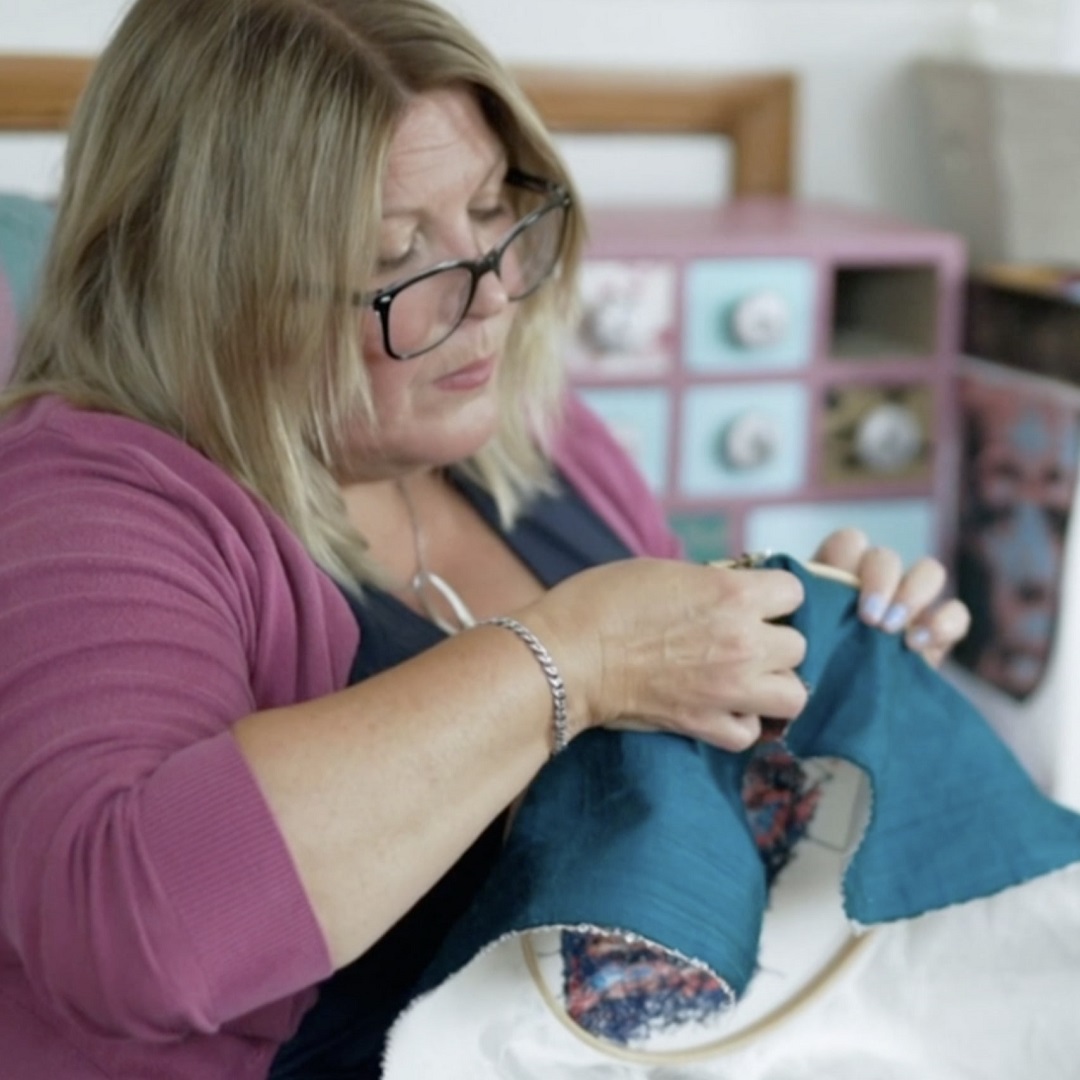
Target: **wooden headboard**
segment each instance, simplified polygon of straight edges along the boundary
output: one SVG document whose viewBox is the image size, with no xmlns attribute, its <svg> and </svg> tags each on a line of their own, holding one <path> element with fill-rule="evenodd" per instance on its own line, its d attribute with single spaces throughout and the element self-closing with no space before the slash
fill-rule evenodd
<svg viewBox="0 0 1080 1080">
<path fill-rule="evenodd" d="M 553 132 L 590 133 L 711 134 L 729 139 L 734 149 L 733 193 L 737 195 L 791 195 L 793 186 L 796 79 L 787 73 L 716 77 L 650 74 L 598 74 L 569 69 L 518 68 L 515 75 Z M 0 55 L 0 131 L 63 131 L 93 63 L 92 57 Z"/>
</svg>

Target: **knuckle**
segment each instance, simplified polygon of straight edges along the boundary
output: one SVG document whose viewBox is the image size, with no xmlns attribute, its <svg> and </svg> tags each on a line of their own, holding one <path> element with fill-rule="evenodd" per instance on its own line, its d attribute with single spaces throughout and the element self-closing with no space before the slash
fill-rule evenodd
<svg viewBox="0 0 1080 1080">
<path fill-rule="evenodd" d="M 796 678 L 786 685 L 784 691 L 779 695 L 781 711 L 776 714 L 787 719 L 792 719 L 800 714 L 804 709 L 809 699 L 809 692 L 806 686 Z"/>
<path fill-rule="evenodd" d="M 804 603 L 805 599 L 805 587 L 802 581 L 794 574 L 787 572 L 783 572 L 787 594 L 784 598 L 790 606 L 790 610 L 794 611 Z"/>
<path fill-rule="evenodd" d="M 937 595 L 945 584 L 947 579 L 947 571 L 941 562 L 933 558 L 922 558 L 913 565 L 908 574 L 909 580 L 920 585 L 923 591 L 929 594 Z"/>
<path fill-rule="evenodd" d="M 792 666 L 797 666 L 805 660 L 808 649 L 808 642 L 805 636 L 800 632 L 791 628 L 785 628 L 787 632 L 787 636 L 790 641 L 791 659 Z"/>
<path fill-rule="evenodd" d="M 725 574 L 725 597 L 729 603 L 741 606 L 747 605 L 756 591 L 760 586 L 760 577 L 745 570 L 728 570 Z"/>
<path fill-rule="evenodd" d="M 937 622 L 942 632 L 950 638 L 957 639 L 967 633 L 971 625 L 971 613 L 965 604 L 958 600 L 952 600 L 942 607 L 938 614 Z"/>
<path fill-rule="evenodd" d="M 862 551 L 869 547 L 869 538 L 863 530 L 853 526 L 848 526 L 837 530 L 825 542 L 832 547 L 841 548 L 846 551 Z"/>
<path fill-rule="evenodd" d="M 760 721 L 756 724 L 745 722 L 747 718 L 729 724 L 726 744 L 731 751 L 740 751 L 747 750 L 756 743 L 760 736 L 761 730 Z"/>
<path fill-rule="evenodd" d="M 926 574 L 929 577 L 942 583 L 947 579 L 947 570 L 941 561 L 932 557 L 924 557 L 915 564 L 915 568 Z"/>
<path fill-rule="evenodd" d="M 850 572 L 855 571 L 869 546 L 868 537 L 860 530 L 853 527 L 846 527 L 831 534 L 819 545 L 812 561 L 822 562 L 833 568 Z"/>
<path fill-rule="evenodd" d="M 761 646 L 757 636 L 749 624 L 739 623 L 729 629 L 726 639 L 725 646 L 729 661 L 741 664 L 760 659 Z"/>
<path fill-rule="evenodd" d="M 897 573 L 902 569 L 902 561 L 898 553 L 893 549 L 882 546 L 875 546 L 870 552 L 871 557 L 876 564 L 886 571 Z"/>
</svg>

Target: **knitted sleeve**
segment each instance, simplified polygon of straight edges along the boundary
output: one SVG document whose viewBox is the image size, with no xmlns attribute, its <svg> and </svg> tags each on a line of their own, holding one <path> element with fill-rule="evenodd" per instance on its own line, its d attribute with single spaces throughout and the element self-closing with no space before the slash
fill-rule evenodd
<svg viewBox="0 0 1080 1080">
<path fill-rule="evenodd" d="M 343 686 L 357 632 L 337 591 L 269 512 L 188 447 L 133 422 L 40 403 L 0 429 L 0 786 L 0 966 L 13 961 L 25 971 L 38 997 L 70 1021 L 91 1031 L 159 1041 L 207 1031 L 313 984 L 331 970 L 326 946 L 277 826 L 229 730 L 237 720 L 258 709 L 304 700 Z"/>
</svg>

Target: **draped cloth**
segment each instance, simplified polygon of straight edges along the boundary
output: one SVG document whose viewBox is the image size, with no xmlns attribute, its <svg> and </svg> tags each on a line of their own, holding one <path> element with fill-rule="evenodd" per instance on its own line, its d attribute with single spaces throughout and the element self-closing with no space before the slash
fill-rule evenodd
<svg viewBox="0 0 1080 1080">
<path fill-rule="evenodd" d="M 420 995 L 430 992 L 495 942 L 541 927 L 587 928 L 643 940 L 706 969 L 738 997 L 754 974 L 768 887 L 740 794 L 749 754 L 732 754 L 674 734 L 595 730 L 580 736 L 538 774 L 515 817 L 506 845 L 479 895 L 453 928 L 420 983 Z M 872 791 L 868 821 L 842 879 L 843 905 L 849 920 L 864 926 L 906 919 L 1002 891 L 1080 860 L 1080 817 L 1043 796 L 974 706 L 896 637 L 864 625 L 857 617 L 855 589 L 781 555 L 763 561 L 800 576 L 807 600 L 789 621 L 807 637 L 808 651 L 799 673 L 811 688 L 807 707 L 785 735 L 788 748 L 799 757 L 843 757 L 864 771 Z"/>
</svg>

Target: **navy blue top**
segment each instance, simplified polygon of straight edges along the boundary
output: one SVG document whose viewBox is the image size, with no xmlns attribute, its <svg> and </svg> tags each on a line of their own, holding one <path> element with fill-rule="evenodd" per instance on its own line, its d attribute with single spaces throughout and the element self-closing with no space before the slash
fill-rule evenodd
<svg viewBox="0 0 1080 1080">
<path fill-rule="evenodd" d="M 450 929 L 470 905 L 501 849 L 505 815 L 500 815 L 431 891 L 363 955 L 321 985 L 316 1005 L 306 1015 L 297 1034 L 278 1051 L 269 1080 L 366 1080 L 378 1077 L 386 1032 L 413 995 L 413 987 Z M 491 496 L 466 479 L 455 475 L 455 483 L 478 512 L 547 588 L 584 568 L 627 557 L 633 554 L 596 512 L 564 481 L 557 494 L 536 499 L 508 532 L 502 529 Z M 347 598 L 361 628 L 361 642 L 350 673 L 350 685 L 392 667 L 443 640 L 446 634 L 392 595 L 376 588 L 367 588 L 362 598 Z"/>
</svg>

